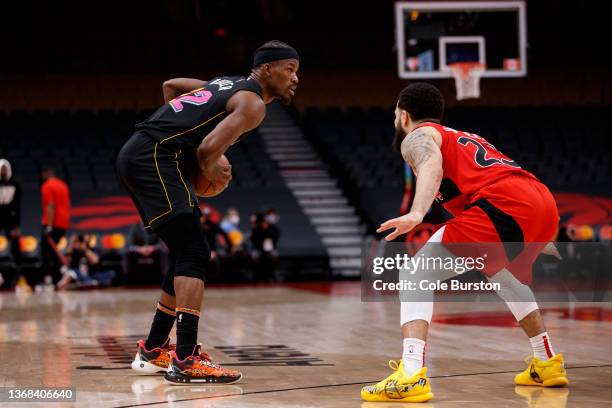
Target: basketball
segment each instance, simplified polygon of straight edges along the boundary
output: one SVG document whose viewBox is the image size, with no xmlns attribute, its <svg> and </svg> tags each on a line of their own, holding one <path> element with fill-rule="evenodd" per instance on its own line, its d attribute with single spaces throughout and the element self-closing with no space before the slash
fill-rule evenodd
<svg viewBox="0 0 612 408">
<path fill-rule="evenodd" d="M 220 194 L 225 190 L 226 186 L 220 185 L 215 185 L 209 180 L 205 176 L 200 168 L 196 168 L 193 173 L 191 180 L 195 190 L 197 196 L 202 197 L 211 197 L 216 196 Z M 218 161 L 219 165 L 230 165 L 229 161 L 225 155 L 222 155 Z"/>
</svg>

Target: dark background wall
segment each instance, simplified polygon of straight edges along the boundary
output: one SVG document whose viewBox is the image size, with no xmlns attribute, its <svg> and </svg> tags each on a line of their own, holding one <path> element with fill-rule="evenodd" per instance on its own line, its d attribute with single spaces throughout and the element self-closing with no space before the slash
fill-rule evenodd
<svg viewBox="0 0 612 408">
<path fill-rule="evenodd" d="M 394 30 L 394 2 L 387 0 L 373 2 L 254 0 L 198 0 L 184 1 L 167 0 L 146 2 L 118 1 L 67 3 L 26 1 L 3 6 L 0 28 L 3 59 L 0 69 L 3 89 L 0 93 L 0 110 L 29 109 L 78 109 L 123 108 L 150 109 L 161 103 L 160 84 L 165 78 L 182 75 L 198 76 L 204 79 L 221 74 L 247 73 L 250 66 L 252 50 L 268 39 L 280 39 L 294 45 L 301 54 L 301 85 L 296 104 L 300 108 L 317 105 L 328 106 L 390 106 L 404 82 L 397 78 Z M 529 0 L 528 4 L 528 51 L 529 75 L 527 79 L 483 80 L 483 98 L 468 104 L 610 104 L 612 84 L 610 54 L 606 49 L 606 14 L 603 2 Z M 449 80 L 437 81 L 453 105 L 453 83 Z"/>
<path fill-rule="evenodd" d="M 166 0 L 145 2 L 132 1 L 44 2 L 23 1 L 3 9 L 3 47 L 6 58 L 1 67 L 2 72 L 102 72 L 243 71 L 249 68 L 251 51 L 264 41 L 273 38 L 283 39 L 298 48 L 303 58 L 303 69 L 312 70 L 395 69 L 394 30 L 394 1 L 380 0 L 375 2 L 258 0 Z M 566 67 L 602 68 L 611 61 L 605 46 L 606 21 L 605 2 L 528 0 L 529 66 L 534 69 L 558 69 Z"/>
</svg>

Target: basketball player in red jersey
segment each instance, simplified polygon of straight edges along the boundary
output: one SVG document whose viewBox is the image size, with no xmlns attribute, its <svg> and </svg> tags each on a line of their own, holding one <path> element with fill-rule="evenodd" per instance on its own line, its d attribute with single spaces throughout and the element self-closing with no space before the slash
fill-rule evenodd
<svg viewBox="0 0 612 408">
<path fill-rule="evenodd" d="M 442 250 L 451 256 L 451 243 L 500 243 L 492 253 L 483 272 L 490 282 L 499 283 L 501 289 L 497 292 L 505 301 L 531 342 L 534 356 L 526 370 L 515 377 L 515 385 L 563 386 L 568 384 L 562 354 L 555 354 L 531 289 L 527 286 L 531 281 L 531 266 L 539 254 L 556 233 L 559 218 L 555 201 L 548 189 L 534 176 L 497 150 L 482 137 L 446 127 L 440 124 L 443 114 L 444 100 L 438 89 L 426 83 L 414 83 L 401 90 L 395 112 L 395 133 L 394 146 L 417 175 L 416 192 L 410 213 L 381 224 L 378 232 L 394 229 L 385 239 L 389 241 L 419 225 L 435 198 L 441 201 L 454 218 L 440 227 L 429 241 L 435 250 L 422 249 L 427 257 Z M 433 398 L 430 381 L 426 376 L 427 369 L 424 365 L 425 345 L 433 310 L 432 297 L 413 301 L 401 294 L 401 324 L 403 339 L 403 358 L 398 362 L 389 362 L 394 373 L 378 383 L 361 389 L 361 397 L 367 401 L 423 402 Z M 453 271 L 417 271 L 416 276 L 438 279 L 442 276 L 446 279 L 457 274 Z M 501 245 L 510 241 L 513 245 Z"/>
</svg>

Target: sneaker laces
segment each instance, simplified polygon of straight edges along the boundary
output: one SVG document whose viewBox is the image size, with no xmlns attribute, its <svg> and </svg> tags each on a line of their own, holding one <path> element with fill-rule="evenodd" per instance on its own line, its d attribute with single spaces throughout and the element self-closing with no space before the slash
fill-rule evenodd
<svg viewBox="0 0 612 408">
<path fill-rule="evenodd" d="M 202 351 L 202 349 L 201 344 L 198 344 L 194 353 L 194 358 L 200 361 L 205 365 L 215 368 L 219 368 L 221 367 L 213 363 L 211 357 L 206 353 Z"/>
<path fill-rule="evenodd" d="M 389 360 L 388 364 L 389 368 L 393 370 L 393 371 L 397 371 L 399 367 L 399 361 L 393 360 Z"/>
<path fill-rule="evenodd" d="M 394 360 L 389 360 L 389 361 L 388 365 L 391 370 L 393 370 L 394 373 L 399 373 L 399 367 L 401 359 L 396 361 Z"/>
</svg>

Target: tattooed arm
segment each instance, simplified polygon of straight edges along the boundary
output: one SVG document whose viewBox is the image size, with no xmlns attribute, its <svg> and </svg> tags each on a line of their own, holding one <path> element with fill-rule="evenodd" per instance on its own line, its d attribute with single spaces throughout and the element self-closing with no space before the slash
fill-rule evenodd
<svg viewBox="0 0 612 408">
<path fill-rule="evenodd" d="M 411 212 L 419 212 L 424 216 L 431 206 L 435 197 L 439 190 L 443 172 L 442 165 L 442 155 L 437 141 L 440 137 L 439 133 L 433 127 L 423 127 L 417 129 L 409 134 L 404 140 L 401 146 L 401 152 L 404 159 L 412 168 L 417 176 L 415 197 L 411 208 Z"/>
<path fill-rule="evenodd" d="M 389 220 L 384 223 L 378 228 L 377 232 L 382 232 L 394 227 L 396 229 L 384 239 L 388 241 L 392 240 L 398 236 L 406 233 L 422 222 L 423 218 L 431 206 L 436 195 L 438 193 L 443 174 L 442 161 L 442 155 L 440 150 L 441 136 L 434 127 L 423 127 L 415 130 L 406 136 L 401 145 L 401 152 L 404 159 L 411 167 L 417 176 L 415 197 L 410 212 L 404 216 Z"/>
</svg>

